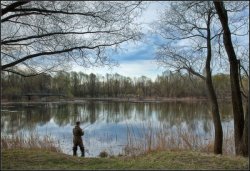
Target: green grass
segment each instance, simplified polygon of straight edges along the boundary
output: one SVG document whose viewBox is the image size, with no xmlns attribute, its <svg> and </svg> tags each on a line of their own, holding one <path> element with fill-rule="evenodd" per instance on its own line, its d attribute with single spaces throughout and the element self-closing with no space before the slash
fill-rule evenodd
<svg viewBox="0 0 250 171">
<path fill-rule="evenodd" d="M 232 156 L 217 155 L 187 151 L 163 151 L 151 152 L 145 155 L 138 156 L 134 157 L 126 157 L 128 156 L 105 158 L 87 158 L 75 157 L 60 153 L 42 150 L 40 149 L 9 149 L 2 151 L 2 169 L 23 169 L 27 170 L 32 169 L 210 169 L 242 169 L 246 169 L 247 171 L 249 165 L 248 158 Z"/>
</svg>

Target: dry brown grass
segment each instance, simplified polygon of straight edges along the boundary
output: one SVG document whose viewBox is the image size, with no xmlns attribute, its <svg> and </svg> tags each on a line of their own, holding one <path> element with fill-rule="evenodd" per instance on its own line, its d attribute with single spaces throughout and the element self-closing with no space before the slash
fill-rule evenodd
<svg viewBox="0 0 250 171">
<path fill-rule="evenodd" d="M 37 132 L 30 132 L 27 134 L 25 134 L 21 132 L 22 133 L 14 134 L 10 135 L 12 136 L 7 136 L 1 135 L 1 148 L 2 150 L 9 149 L 42 149 L 51 151 L 56 152 L 62 152 L 59 141 L 57 141 L 50 135 L 46 135 L 40 138 Z"/>
<path fill-rule="evenodd" d="M 166 129 L 166 125 L 162 124 L 157 127 L 153 127 L 151 123 L 148 123 L 145 127 L 145 125 L 141 126 L 144 128 L 139 132 L 139 137 L 134 132 L 139 129 L 127 125 L 127 144 L 124 150 L 125 155 L 134 156 L 141 154 L 145 154 L 149 153 L 153 151 L 160 151 L 165 150 L 178 151 L 187 150 L 203 152 L 209 153 L 213 153 L 213 137 L 205 140 L 205 137 L 198 136 L 191 130 L 185 130 L 178 128 L 175 134 L 171 132 L 168 132 L 168 129 Z M 225 132 L 223 139 L 223 154 L 228 155 L 234 155 L 234 138 L 232 134 Z"/>
</svg>

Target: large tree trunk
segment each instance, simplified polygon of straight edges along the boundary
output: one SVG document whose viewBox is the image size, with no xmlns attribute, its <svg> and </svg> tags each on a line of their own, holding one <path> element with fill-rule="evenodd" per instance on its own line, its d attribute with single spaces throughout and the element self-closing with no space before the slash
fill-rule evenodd
<svg viewBox="0 0 250 171">
<path fill-rule="evenodd" d="M 228 23 L 227 11 L 225 10 L 223 2 L 218 1 L 214 1 L 214 4 L 221 23 L 224 32 L 223 33 L 223 40 L 230 64 L 230 79 L 231 85 L 232 103 L 233 107 L 234 123 L 234 129 L 235 145 L 236 155 L 243 155 L 243 147 L 247 148 L 242 145 L 243 134 L 244 124 L 244 115 L 242 103 L 242 99 L 241 95 L 239 79 L 238 75 L 239 75 L 238 67 L 238 63 L 231 39 L 231 33 L 229 28 Z"/>
<path fill-rule="evenodd" d="M 249 112 L 249 96 L 247 99 L 245 113 L 245 119 L 244 128 L 243 135 L 242 148 L 243 156 L 248 156 L 249 153 L 248 152 L 249 148 L 248 150 L 248 137 L 249 139 L 248 134 L 248 128 Z"/>
<path fill-rule="evenodd" d="M 211 105 L 212 110 L 212 114 L 215 131 L 214 149 L 214 153 L 217 154 L 222 154 L 223 135 L 223 133 L 220 116 L 219 111 L 219 109 L 217 99 L 213 85 L 211 77 L 211 76 L 212 75 L 208 76 L 209 72 L 211 75 L 211 73 L 210 69 L 206 71 L 207 75 L 206 81 L 207 87 L 209 93 L 208 94 Z"/>
<path fill-rule="evenodd" d="M 220 117 L 218 104 L 216 94 L 213 86 L 211 73 L 211 69 L 210 67 L 212 55 L 211 43 L 210 24 L 210 14 L 208 14 L 207 33 L 207 50 L 206 69 L 206 84 L 207 86 L 209 99 L 211 104 L 213 121 L 214 123 L 215 132 L 214 149 L 214 153 L 217 154 L 222 154 L 223 135 L 223 132 Z"/>
</svg>

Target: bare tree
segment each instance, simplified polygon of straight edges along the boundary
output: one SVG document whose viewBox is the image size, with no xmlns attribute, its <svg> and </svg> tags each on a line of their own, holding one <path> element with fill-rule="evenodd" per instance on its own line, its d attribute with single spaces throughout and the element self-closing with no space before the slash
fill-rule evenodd
<svg viewBox="0 0 250 171">
<path fill-rule="evenodd" d="M 85 67 L 92 65 L 107 65 L 113 62 L 109 56 L 109 52 L 113 50 L 125 41 L 137 40 L 141 37 L 137 25 L 133 22 L 140 12 L 141 6 L 141 1 L 123 1 L 119 2 L 103 1 L 15 1 L 1 1 L 1 71 L 7 71 L 22 74 L 20 70 L 27 70 L 33 74 L 46 71 L 58 70 L 71 65 L 73 62 Z"/>
<path fill-rule="evenodd" d="M 167 43 L 160 47 L 156 57 L 160 65 L 164 65 L 167 67 L 173 68 L 178 71 L 186 71 L 190 74 L 196 75 L 206 82 L 208 92 L 208 96 L 211 106 L 211 111 L 215 130 L 214 151 L 215 154 L 222 154 L 223 134 L 218 103 L 212 80 L 212 72 L 211 68 L 213 40 L 220 34 L 221 30 L 216 28 L 214 19 L 215 11 L 211 2 L 195 2 L 175 2 L 170 4 L 170 10 L 166 10 L 160 21 L 160 25 L 158 26 L 160 35 L 167 40 Z"/>
<path fill-rule="evenodd" d="M 229 27 L 228 11 L 226 9 L 223 2 L 215 1 L 214 0 L 214 5 L 216 9 L 220 21 L 223 29 L 223 40 L 226 51 L 228 56 L 228 60 L 230 64 L 230 76 L 231 86 L 232 102 L 233 106 L 234 122 L 234 130 L 236 155 L 241 155 L 248 156 L 248 118 L 249 120 L 248 108 L 247 108 L 245 116 L 245 120 L 244 118 L 244 114 L 241 93 L 240 86 L 239 73 L 239 69 L 240 63 L 235 52 L 232 40 L 232 34 Z"/>
</svg>

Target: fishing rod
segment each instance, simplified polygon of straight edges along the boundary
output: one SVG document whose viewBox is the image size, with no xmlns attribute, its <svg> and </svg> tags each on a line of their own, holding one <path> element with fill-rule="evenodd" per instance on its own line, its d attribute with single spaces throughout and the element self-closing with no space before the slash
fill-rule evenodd
<svg viewBox="0 0 250 171">
<path fill-rule="evenodd" d="M 87 126 L 83 127 L 84 130 L 93 124 L 90 124 L 92 123 L 88 124 Z"/>
<path fill-rule="evenodd" d="M 84 127 L 83 128 L 84 130 L 92 125 L 93 127 L 93 123 L 90 123 Z M 98 121 L 99 120 L 100 122 L 103 118 L 104 120 L 104 114 L 102 117 L 97 120 Z"/>
</svg>

